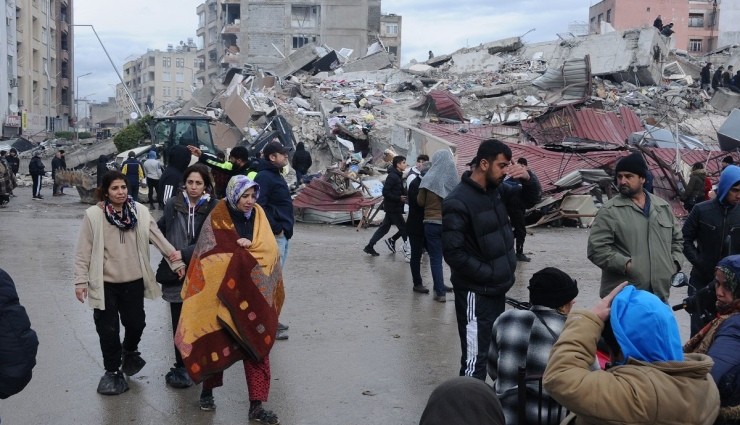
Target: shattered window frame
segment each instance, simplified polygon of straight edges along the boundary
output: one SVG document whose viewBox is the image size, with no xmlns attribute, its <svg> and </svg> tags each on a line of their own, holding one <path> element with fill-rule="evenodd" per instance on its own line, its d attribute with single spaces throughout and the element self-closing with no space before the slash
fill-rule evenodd
<svg viewBox="0 0 740 425">
<path fill-rule="evenodd" d="M 292 43 L 293 49 L 297 49 L 303 47 L 303 46 L 317 41 L 317 36 L 313 35 L 297 34 L 298 35 L 293 35 L 292 39 Z"/>
<path fill-rule="evenodd" d="M 291 5 L 291 28 L 319 28 L 321 23 L 320 14 L 320 6 L 310 5 Z"/>
</svg>

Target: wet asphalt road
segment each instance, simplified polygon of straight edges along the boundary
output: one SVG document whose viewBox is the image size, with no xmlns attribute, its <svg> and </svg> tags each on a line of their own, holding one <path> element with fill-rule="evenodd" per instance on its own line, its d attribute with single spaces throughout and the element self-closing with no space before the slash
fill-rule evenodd
<svg viewBox="0 0 740 425">
<path fill-rule="evenodd" d="M 290 325 L 290 340 L 277 342 L 270 355 L 272 370 L 271 397 L 266 407 L 275 411 L 282 424 L 321 425 L 417 424 L 428 397 L 436 385 L 458 373 L 460 352 L 452 294 L 445 303 L 434 302 L 432 296 L 412 293 L 410 272 L 400 253 L 392 255 L 379 243 L 376 248 L 382 256 L 372 258 L 361 251 L 375 228 L 357 232 L 353 227 L 297 224 L 285 273 L 286 301 L 280 321 Z M 75 299 L 72 283 L 74 249 L 84 208 L 73 188 L 66 197 L 52 197 L 50 188 L 42 189 L 46 199 L 32 202 L 29 188 L 18 188 L 8 208 L 0 209 L 0 266 L 12 276 L 40 340 L 34 378 L 22 393 L 0 402 L 2 424 L 247 424 L 248 403 L 242 366 L 236 364 L 225 373 L 225 386 L 215 391 L 217 411 L 201 412 L 198 407 L 199 386 L 179 391 L 165 386 L 164 377 L 174 360 L 168 305 L 162 300 L 146 300 L 147 325 L 139 348 L 148 365 L 129 381 L 130 391 L 119 396 L 100 396 L 94 391 L 103 372 L 102 359 L 90 309 Z M 534 272 L 546 266 L 557 266 L 577 278 L 580 291 L 576 307 L 589 307 L 597 300 L 599 270 L 584 257 L 588 229 L 536 228 L 524 247 L 533 261 L 519 264 L 517 282 L 508 295 L 526 301 L 526 282 Z M 683 340 L 688 337 L 688 315 L 677 312 Z M 425 283 L 431 288 L 431 276 L 426 256 L 421 266 Z M 671 294 L 671 305 L 685 297 L 685 288 Z M 153 264 L 158 264 L 159 254 L 154 253 Z"/>
</svg>

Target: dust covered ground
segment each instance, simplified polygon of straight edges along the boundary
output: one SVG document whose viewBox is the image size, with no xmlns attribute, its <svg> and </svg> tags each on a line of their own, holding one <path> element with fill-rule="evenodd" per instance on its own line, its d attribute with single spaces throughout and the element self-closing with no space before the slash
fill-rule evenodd
<svg viewBox="0 0 740 425">
<path fill-rule="evenodd" d="M 361 251 L 375 228 L 357 231 L 349 226 L 297 225 L 285 274 L 287 300 L 280 320 L 290 325 L 290 340 L 277 342 L 270 356 L 272 371 L 271 397 L 266 407 L 274 410 L 283 424 L 349 425 L 416 424 L 433 387 L 458 373 L 460 350 L 452 294 L 444 304 L 433 301 L 432 296 L 413 293 L 409 268 L 401 253 L 393 255 L 382 245 L 375 246 L 382 256 L 370 257 Z M 225 386 L 215 390 L 216 412 L 201 412 L 198 407 L 199 386 L 179 391 L 165 386 L 164 377 L 174 360 L 168 304 L 162 300 L 146 300 L 147 326 L 139 348 L 148 365 L 129 381 L 130 391 L 119 396 L 100 396 L 94 391 L 103 372 L 102 358 L 90 308 L 74 299 L 72 270 L 75 246 L 84 208 L 72 188 L 65 197 L 52 197 L 50 188 L 43 188 L 44 200 L 32 202 L 29 188 L 19 188 L 7 209 L 0 209 L 0 265 L 13 277 L 40 341 L 34 378 L 22 393 L 0 402 L 0 416 L 4 424 L 247 424 L 248 401 L 242 366 L 234 365 L 225 374 Z M 527 300 L 527 281 L 534 272 L 546 266 L 557 266 L 577 279 L 580 291 L 575 307 L 590 307 L 598 298 L 599 271 L 585 256 L 588 229 L 536 228 L 524 247 L 533 262 L 519 264 L 516 283 L 508 295 L 521 300 Z M 688 314 L 677 312 L 683 340 L 688 337 Z M 422 272 L 426 285 L 432 286 L 427 257 L 423 257 Z M 683 288 L 673 292 L 670 304 L 679 303 L 687 291 Z M 154 253 L 152 261 L 155 266 L 160 256 Z"/>
</svg>

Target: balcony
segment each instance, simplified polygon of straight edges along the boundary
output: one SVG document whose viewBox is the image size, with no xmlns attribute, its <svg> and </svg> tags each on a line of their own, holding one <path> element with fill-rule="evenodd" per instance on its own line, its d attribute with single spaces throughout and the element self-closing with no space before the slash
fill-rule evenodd
<svg viewBox="0 0 740 425">
<path fill-rule="evenodd" d="M 196 32 L 196 36 L 200 37 L 205 35 L 205 28 L 206 27 L 202 26 L 198 28 L 197 28 Z"/>
<path fill-rule="evenodd" d="M 220 63 L 223 65 L 227 64 L 240 66 L 241 62 L 241 56 L 242 55 L 238 54 L 228 53 L 230 54 L 225 54 L 221 59 Z"/>
<path fill-rule="evenodd" d="M 60 83 L 63 89 L 64 88 L 69 88 L 69 79 L 67 78 L 60 78 Z"/>
<path fill-rule="evenodd" d="M 68 62 L 70 58 L 69 51 L 65 50 L 60 50 L 59 53 L 60 59 L 64 62 Z"/>
<path fill-rule="evenodd" d="M 61 20 L 59 21 L 58 22 L 58 28 L 62 33 L 67 34 L 69 33 L 69 25 L 66 21 L 62 20 Z"/>
<path fill-rule="evenodd" d="M 237 21 L 224 25 L 221 32 L 223 34 L 238 34 L 240 31 L 240 23 Z"/>
</svg>

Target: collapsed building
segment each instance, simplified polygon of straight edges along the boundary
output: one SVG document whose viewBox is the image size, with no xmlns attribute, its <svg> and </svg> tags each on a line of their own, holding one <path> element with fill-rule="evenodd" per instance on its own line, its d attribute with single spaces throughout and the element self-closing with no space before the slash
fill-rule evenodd
<svg viewBox="0 0 740 425">
<path fill-rule="evenodd" d="M 712 178 L 717 178 L 720 160 L 740 148 L 740 113 L 730 113 L 740 106 L 740 98 L 730 90 L 716 90 L 712 95 L 698 87 L 698 67 L 694 60 L 669 52 L 667 39 L 652 27 L 580 37 L 561 37 L 553 42 L 527 44 L 517 37 L 492 42 L 396 68 L 389 53 L 374 44 L 364 56 L 351 60 L 326 45 L 307 44 L 269 69 L 255 69 L 250 66 L 228 72 L 220 85 L 203 87 L 188 103 L 161 114 L 199 114 L 213 117 L 217 145 L 224 150 L 242 143 L 255 152 L 275 137 L 290 146 L 301 140 L 314 157 L 313 171 L 322 176 L 298 192 L 295 202 L 299 218 L 329 222 L 357 220 L 362 225 L 372 219 L 373 209 L 378 207 L 388 152 L 412 157 L 445 148 L 453 150 L 461 173 L 482 140 L 493 137 L 510 144 L 515 157 L 526 157 L 542 183 L 545 196 L 532 221 L 540 224 L 568 218 L 587 226 L 604 196 L 610 194 L 614 162 L 634 149 L 643 152 L 654 178 L 655 192 L 672 203 L 677 217 L 687 214 L 678 200 L 688 178 L 691 163 L 702 162 Z"/>
</svg>

